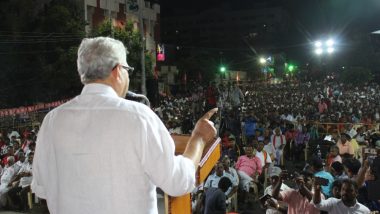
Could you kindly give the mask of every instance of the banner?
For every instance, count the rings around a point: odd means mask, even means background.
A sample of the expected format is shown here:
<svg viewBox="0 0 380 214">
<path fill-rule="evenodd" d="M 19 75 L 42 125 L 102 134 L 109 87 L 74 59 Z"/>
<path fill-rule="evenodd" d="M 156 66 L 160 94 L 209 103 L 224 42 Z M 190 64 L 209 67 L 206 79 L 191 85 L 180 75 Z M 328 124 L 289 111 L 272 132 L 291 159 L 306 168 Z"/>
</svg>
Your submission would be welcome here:
<svg viewBox="0 0 380 214">
<path fill-rule="evenodd" d="M 59 106 L 64 103 L 65 103 L 71 99 L 66 99 L 64 100 L 56 101 L 48 103 L 41 103 L 31 106 L 24 107 L 26 106 L 24 106 L 16 108 L 6 109 L 0 109 L 0 117 L 13 116 L 19 115 L 27 113 L 36 112 L 36 111 L 45 109 L 54 108 Z"/>
</svg>

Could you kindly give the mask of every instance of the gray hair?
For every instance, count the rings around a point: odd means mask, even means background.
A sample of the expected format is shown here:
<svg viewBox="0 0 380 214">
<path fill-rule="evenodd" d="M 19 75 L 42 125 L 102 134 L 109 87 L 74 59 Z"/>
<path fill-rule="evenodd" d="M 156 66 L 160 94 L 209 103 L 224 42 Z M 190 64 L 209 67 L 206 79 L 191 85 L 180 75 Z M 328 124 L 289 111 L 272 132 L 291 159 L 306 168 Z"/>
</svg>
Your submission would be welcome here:
<svg viewBox="0 0 380 214">
<path fill-rule="evenodd" d="M 8 165 L 9 163 L 14 164 L 15 160 L 16 159 L 12 156 L 8 156 L 7 159 Z"/>
<path fill-rule="evenodd" d="M 97 80 L 101 80 L 107 78 L 110 74 L 112 69 L 119 63 L 124 65 L 128 65 L 126 61 L 126 54 L 127 52 L 125 47 L 121 41 L 106 37 L 97 37 L 95 38 L 87 38 L 83 39 L 79 47 L 78 51 L 77 66 L 79 75 L 82 83 L 85 84 Z"/>
</svg>

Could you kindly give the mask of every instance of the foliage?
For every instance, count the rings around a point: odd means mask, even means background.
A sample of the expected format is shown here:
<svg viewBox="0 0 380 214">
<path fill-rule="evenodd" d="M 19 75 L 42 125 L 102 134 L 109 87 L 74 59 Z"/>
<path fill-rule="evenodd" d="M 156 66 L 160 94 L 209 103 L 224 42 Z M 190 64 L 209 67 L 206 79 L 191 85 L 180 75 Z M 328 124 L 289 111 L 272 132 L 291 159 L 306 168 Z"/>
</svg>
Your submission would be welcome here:
<svg viewBox="0 0 380 214">
<path fill-rule="evenodd" d="M 5 87 L 0 88 L 0 92 L 3 96 L 0 97 L 0 108 L 12 107 L 23 105 L 30 105 L 39 102 L 44 102 L 71 96 L 78 93 L 81 87 L 80 83 L 77 76 L 75 59 L 76 57 L 76 51 L 74 47 L 77 47 L 84 35 L 84 23 L 81 17 L 81 11 L 69 2 L 54 1 L 44 6 L 36 2 L 28 0 L 6 0 L 0 2 L 0 27 L 2 30 L 0 33 L 1 43 L 0 50 L 4 54 L 0 59 L 0 63 L 2 63 L 0 84 Z"/>
<path fill-rule="evenodd" d="M 206 51 L 193 50 L 193 52 L 187 56 L 181 57 L 177 63 L 178 69 L 180 73 L 179 78 L 183 78 L 186 72 L 187 80 L 188 82 L 193 81 L 197 82 L 202 81 L 207 83 L 215 78 L 215 75 L 219 74 L 220 61 L 218 60 L 216 56 Z M 227 71 L 228 73 L 228 64 L 226 66 Z"/>
<path fill-rule="evenodd" d="M 133 22 L 129 20 L 123 28 L 119 28 L 111 27 L 111 23 L 109 19 L 103 21 L 99 26 L 92 31 L 92 36 L 96 37 L 97 36 L 105 36 L 112 37 L 119 40 L 123 42 L 129 52 L 127 58 L 129 59 L 127 60 L 129 65 L 135 68 L 134 76 L 131 78 L 135 78 L 137 73 L 140 71 L 141 73 L 141 55 L 142 45 L 143 45 L 141 36 L 137 29 L 134 29 Z M 147 52 L 145 55 L 145 68 L 147 76 L 153 76 L 152 70 L 153 72 L 152 64 L 153 66 L 153 58 Z"/>
</svg>

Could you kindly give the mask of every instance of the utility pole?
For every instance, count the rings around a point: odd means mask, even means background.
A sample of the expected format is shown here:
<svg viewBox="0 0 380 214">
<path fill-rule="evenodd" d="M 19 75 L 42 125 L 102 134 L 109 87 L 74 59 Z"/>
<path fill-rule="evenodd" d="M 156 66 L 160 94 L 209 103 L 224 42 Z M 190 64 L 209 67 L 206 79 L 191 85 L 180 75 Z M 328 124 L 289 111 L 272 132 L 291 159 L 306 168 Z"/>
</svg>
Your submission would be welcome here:
<svg viewBox="0 0 380 214">
<path fill-rule="evenodd" d="M 145 1 L 141 0 L 139 2 L 139 11 L 138 15 L 139 17 L 139 21 L 140 35 L 142 39 L 142 43 L 141 58 L 141 93 L 145 95 L 147 94 L 146 89 L 146 80 L 145 61 L 145 44 L 146 40 L 144 35 L 143 16 L 143 8 L 145 7 L 144 2 Z"/>
<path fill-rule="evenodd" d="M 110 24 L 111 38 L 114 38 L 113 25 L 111 14 L 111 0 L 107 0 L 108 9 L 108 13 Z"/>
</svg>

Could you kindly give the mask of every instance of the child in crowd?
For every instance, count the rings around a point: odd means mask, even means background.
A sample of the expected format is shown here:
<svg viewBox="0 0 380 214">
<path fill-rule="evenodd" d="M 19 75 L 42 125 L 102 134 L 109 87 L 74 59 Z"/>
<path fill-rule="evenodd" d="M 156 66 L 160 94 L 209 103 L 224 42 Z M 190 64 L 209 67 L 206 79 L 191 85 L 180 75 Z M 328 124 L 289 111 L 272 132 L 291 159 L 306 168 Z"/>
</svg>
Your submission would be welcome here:
<svg viewBox="0 0 380 214">
<path fill-rule="evenodd" d="M 340 155 L 339 154 L 339 149 L 336 145 L 330 147 L 330 151 L 327 157 L 326 164 L 326 166 L 331 167 L 331 165 L 332 163 L 337 161 L 341 163 L 342 163 L 342 159 Z"/>
</svg>

